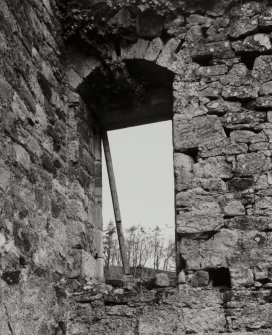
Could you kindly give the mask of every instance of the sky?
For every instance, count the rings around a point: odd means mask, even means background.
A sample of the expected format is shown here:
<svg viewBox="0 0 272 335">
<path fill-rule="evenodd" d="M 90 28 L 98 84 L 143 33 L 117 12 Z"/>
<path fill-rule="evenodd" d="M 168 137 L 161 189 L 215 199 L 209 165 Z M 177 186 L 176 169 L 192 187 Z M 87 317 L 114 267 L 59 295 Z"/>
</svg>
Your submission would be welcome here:
<svg viewBox="0 0 272 335">
<path fill-rule="evenodd" d="M 123 226 L 124 230 L 130 226 L 139 224 L 145 227 L 154 228 L 157 224 L 162 230 L 162 236 L 167 239 L 171 238 L 174 239 L 175 214 L 174 209 L 174 184 L 173 161 L 172 128 L 172 121 L 153 123 L 153 124 L 129 128 L 108 132 L 109 141 L 113 164 L 118 194 Z M 103 217 L 104 227 L 106 227 L 109 221 L 114 219 L 113 209 L 105 161 L 103 152 Z"/>
</svg>

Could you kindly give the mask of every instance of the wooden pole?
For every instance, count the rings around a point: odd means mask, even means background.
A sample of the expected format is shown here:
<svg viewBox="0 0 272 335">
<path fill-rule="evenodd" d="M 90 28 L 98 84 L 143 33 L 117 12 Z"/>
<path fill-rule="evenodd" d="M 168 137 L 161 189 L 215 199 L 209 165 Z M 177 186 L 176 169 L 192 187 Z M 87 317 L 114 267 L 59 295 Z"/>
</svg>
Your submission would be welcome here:
<svg viewBox="0 0 272 335">
<path fill-rule="evenodd" d="M 115 217 L 117 231 L 119 243 L 120 250 L 123 266 L 124 272 L 126 275 L 130 274 L 130 268 L 128 263 L 126 245 L 124 236 L 123 232 L 121 216 L 119 204 L 117 191 L 114 173 L 111 155 L 110 149 L 107 132 L 102 130 L 102 138 L 103 144 L 106 163 L 107 168 L 110 187 Z"/>
</svg>

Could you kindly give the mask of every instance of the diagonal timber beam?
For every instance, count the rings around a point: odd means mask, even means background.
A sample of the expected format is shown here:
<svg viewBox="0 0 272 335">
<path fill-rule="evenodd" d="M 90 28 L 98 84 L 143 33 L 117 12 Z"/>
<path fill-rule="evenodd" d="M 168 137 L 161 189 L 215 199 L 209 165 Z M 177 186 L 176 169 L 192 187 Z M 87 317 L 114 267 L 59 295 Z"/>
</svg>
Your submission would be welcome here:
<svg viewBox="0 0 272 335">
<path fill-rule="evenodd" d="M 102 130 L 102 138 L 103 144 L 106 163 L 111 193 L 116 224 L 117 231 L 120 250 L 123 266 L 124 271 L 125 275 L 130 274 L 130 268 L 128 262 L 126 245 L 122 225 L 121 215 L 120 210 L 118 197 L 117 190 L 114 173 L 109 142 L 107 132 Z"/>
</svg>

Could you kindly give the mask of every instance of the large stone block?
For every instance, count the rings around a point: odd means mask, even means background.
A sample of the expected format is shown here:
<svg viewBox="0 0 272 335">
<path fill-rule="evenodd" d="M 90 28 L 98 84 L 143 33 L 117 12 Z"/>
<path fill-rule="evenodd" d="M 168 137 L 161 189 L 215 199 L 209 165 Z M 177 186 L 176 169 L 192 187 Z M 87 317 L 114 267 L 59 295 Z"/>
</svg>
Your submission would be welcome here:
<svg viewBox="0 0 272 335">
<path fill-rule="evenodd" d="M 226 40 L 222 40 L 224 41 L 211 42 L 204 44 L 206 43 L 197 43 L 193 45 L 192 56 L 193 60 L 197 60 L 202 57 L 213 57 L 221 59 L 226 59 L 234 57 L 235 55 L 232 49 L 231 50 L 231 45 L 230 41 Z"/>
<path fill-rule="evenodd" d="M 253 69 L 252 74 L 253 77 L 261 82 L 266 82 L 270 80 L 272 80 L 272 56 L 270 55 L 264 55 L 256 58 Z"/>
<path fill-rule="evenodd" d="M 145 59 L 148 61 L 155 61 L 158 57 L 163 48 L 164 45 L 163 42 L 160 37 L 156 37 L 158 38 L 153 39 L 150 43 L 146 51 L 145 55 Z"/>
<path fill-rule="evenodd" d="M 229 138 L 226 138 L 228 139 L 215 141 L 205 144 L 206 145 L 201 145 L 199 153 L 199 157 L 203 158 L 214 157 L 212 156 L 235 155 L 245 153 L 248 151 L 248 146 L 244 143 L 238 143 Z"/>
<path fill-rule="evenodd" d="M 247 154 L 238 155 L 237 158 L 237 165 L 235 170 L 238 175 L 243 176 L 252 176 L 256 174 L 261 174 L 263 170 L 265 164 L 266 158 L 264 154 L 262 153 L 249 153 Z"/>
<path fill-rule="evenodd" d="M 186 262 L 187 269 L 190 270 L 207 269 L 212 268 L 229 267 L 229 257 L 236 251 L 239 238 L 239 234 L 235 231 L 233 231 L 226 229 L 222 229 L 211 238 L 207 240 L 193 240 L 189 238 L 183 238 L 179 243 L 179 251 L 181 255 Z"/>
<path fill-rule="evenodd" d="M 267 302 L 269 299 L 269 291 L 267 290 L 253 291 L 255 290 L 233 290 L 232 294 L 226 296 L 226 307 L 228 314 L 229 327 L 232 329 L 243 331 L 245 326 L 252 330 L 254 334 L 270 335 L 271 331 L 271 310 Z"/>
<path fill-rule="evenodd" d="M 262 112 L 250 111 L 242 109 L 239 113 L 235 112 L 229 112 L 224 115 L 221 119 L 222 125 L 225 127 L 229 129 L 252 129 L 256 126 L 258 126 L 260 122 L 261 123 L 265 122 L 267 117 L 266 112 Z"/>
<path fill-rule="evenodd" d="M 177 223 L 177 232 L 183 235 L 193 235 L 193 239 L 194 238 L 200 239 L 207 232 L 218 231 L 221 226 L 223 226 L 223 216 L 221 208 L 218 203 L 218 200 L 216 196 L 211 196 L 207 194 L 199 188 L 200 189 L 195 189 L 185 192 L 181 192 L 176 195 L 176 208 L 178 213 L 176 217 Z"/>
<path fill-rule="evenodd" d="M 251 141 L 255 136 L 255 133 L 251 131 L 245 130 L 238 130 L 236 131 L 232 131 L 230 135 L 230 138 L 234 141 L 240 143 L 247 143 Z"/>
<path fill-rule="evenodd" d="M 224 212 L 225 216 L 230 217 L 241 216 L 245 215 L 245 209 L 243 205 L 240 201 L 236 200 L 231 200 L 233 201 L 228 202 L 224 208 Z"/>
<path fill-rule="evenodd" d="M 215 214 L 212 213 L 204 215 L 193 214 L 189 214 L 185 212 L 178 212 L 180 213 L 176 216 L 177 232 L 179 234 L 182 236 L 189 236 L 193 239 L 200 239 L 209 234 L 206 233 L 217 231 L 224 225 L 223 215 Z"/>
<path fill-rule="evenodd" d="M 230 269 L 231 283 L 233 287 L 242 286 L 252 286 L 254 283 L 254 277 L 253 272 L 251 269 L 244 267 L 240 267 L 240 266 L 237 268 L 232 268 Z"/>
<path fill-rule="evenodd" d="M 219 178 L 226 179 L 231 178 L 233 174 L 232 172 L 232 168 L 231 164 L 227 162 L 226 158 L 222 156 L 217 156 L 219 157 L 211 157 L 200 161 L 194 165 L 194 176 L 198 178 Z"/>
<path fill-rule="evenodd" d="M 247 84 L 240 86 L 233 86 L 227 85 L 229 86 L 224 87 L 223 92 L 222 94 L 224 98 L 229 99 L 235 99 L 246 100 L 256 98 L 258 97 L 259 87 L 257 84 L 252 84 Z"/>
<path fill-rule="evenodd" d="M 226 225 L 229 229 L 235 229 L 248 231 L 246 230 L 255 230 L 264 231 L 272 229 L 272 225 L 270 221 L 271 219 L 267 217 L 259 216 L 254 216 L 250 215 L 252 216 L 241 216 L 230 219 L 224 221 Z"/>
<path fill-rule="evenodd" d="M 272 197 L 264 197 L 262 198 L 256 199 L 254 211 L 255 216 L 256 215 L 262 215 L 271 216 L 272 214 Z"/>
<path fill-rule="evenodd" d="M 194 163 L 194 159 L 191 157 L 187 155 L 180 153 L 174 153 L 174 163 L 175 183 L 175 188 L 177 192 L 185 190 L 189 188 L 191 184 L 193 175 L 192 175 Z"/>
<path fill-rule="evenodd" d="M 174 120 L 174 124 L 173 128 L 174 134 L 174 146 L 175 150 L 180 151 L 184 151 L 196 148 L 203 144 L 222 139 L 223 140 L 226 136 L 220 121 L 217 116 L 200 116 L 195 118 L 190 122 L 185 123 L 183 119 L 179 115 L 175 115 Z"/>
<path fill-rule="evenodd" d="M 257 18 L 243 17 L 238 20 L 235 20 L 231 23 L 230 28 L 230 36 L 233 38 L 239 38 L 243 36 L 251 34 L 256 31 L 257 31 L 258 27 L 258 20 Z"/>
<path fill-rule="evenodd" d="M 254 36 L 250 36 L 245 39 L 242 41 L 237 41 L 232 43 L 232 46 L 236 52 L 240 53 L 247 52 L 265 52 L 271 50 L 272 46 L 271 47 L 270 36 L 267 34 L 255 34 Z"/>
</svg>

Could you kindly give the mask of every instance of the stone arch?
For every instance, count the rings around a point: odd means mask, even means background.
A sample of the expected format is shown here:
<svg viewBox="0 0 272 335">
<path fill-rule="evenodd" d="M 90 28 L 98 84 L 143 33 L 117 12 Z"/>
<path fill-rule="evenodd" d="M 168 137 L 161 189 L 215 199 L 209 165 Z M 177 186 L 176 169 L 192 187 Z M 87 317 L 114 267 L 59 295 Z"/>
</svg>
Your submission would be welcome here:
<svg viewBox="0 0 272 335">
<path fill-rule="evenodd" d="M 177 51 L 179 51 L 180 40 L 173 38 L 164 43 L 160 37 L 156 37 L 150 41 L 140 38 L 138 39 L 136 43 L 122 45 L 117 55 L 117 50 L 113 47 L 108 50 L 106 57 L 109 60 L 113 62 L 117 61 L 119 62 L 129 60 L 138 59 L 152 62 L 172 72 L 176 75 L 181 74 L 178 68 L 178 64 L 180 64 L 180 59 L 178 60 L 176 56 Z M 96 69 L 102 66 L 102 63 L 97 59 L 95 57 L 84 54 L 71 51 L 69 59 L 69 66 L 66 70 L 67 74 L 67 81 L 71 88 L 75 89 Z"/>
<path fill-rule="evenodd" d="M 112 49 L 108 51 L 110 62 L 118 64 L 124 63 L 130 71 L 135 65 L 140 72 L 149 72 L 147 76 L 153 84 L 157 81 L 163 86 L 153 90 L 152 89 L 144 93 L 149 97 L 147 102 L 151 107 L 141 105 L 141 108 L 136 109 L 137 113 L 141 112 L 141 118 L 145 112 L 150 113 L 150 117 L 139 120 L 133 120 L 131 124 L 131 115 L 121 124 L 103 124 L 97 113 L 94 109 L 88 90 L 91 84 L 100 80 L 95 76 L 103 71 L 104 64 L 93 57 L 86 54 L 71 52 L 69 62 L 69 69 L 67 69 L 67 82 L 72 90 L 74 96 L 78 96 L 80 100 L 83 99 L 88 107 L 98 120 L 100 125 L 108 130 L 168 120 L 173 120 L 174 115 L 173 111 L 174 103 L 174 83 L 177 72 L 174 71 L 177 60 L 175 55 L 180 41 L 173 39 L 164 44 L 160 37 L 149 41 L 139 38 L 136 43 L 128 45 L 122 45 L 118 56 L 116 50 Z M 101 180 L 101 157 L 96 158 L 96 177 Z M 97 189 L 97 196 L 96 203 L 101 203 L 101 181 L 95 186 Z M 101 206 L 96 206 L 99 213 L 96 219 L 101 220 Z M 155 86 L 161 86 L 157 82 Z M 98 242 L 102 243 L 101 237 Z"/>
<path fill-rule="evenodd" d="M 187 215 L 186 210 L 188 202 L 183 196 L 191 198 L 190 190 L 192 179 L 197 177 L 193 170 L 199 166 L 196 159 L 200 148 L 205 142 L 222 141 L 226 136 L 217 115 L 209 115 L 206 107 L 207 97 L 213 97 L 217 95 L 216 88 L 198 80 L 199 76 L 198 70 L 201 66 L 193 61 L 189 51 L 180 49 L 182 42 L 176 38 L 171 38 L 165 44 L 159 36 L 149 41 L 139 37 L 136 43 L 121 45 L 119 51 L 112 47 L 108 50 L 105 58 L 102 62 L 86 54 L 71 53 L 69 62 L 70 66 L 67 73 L 68 84 L 79 98 L 84 96 L 80 90 L 85 84 L 88 90 L 88 83 L 97 80 L 91 77 L 106 65 L 109 60 L 110 64 L 142 61 L 157 67 L 163 71 L 167 71 L 173 75 L 171 91 L 173 98 L 171 103 L 172 113 L 173 125 L 174 166 L 176 197 L 175 201 L 176 211 L 176 229 L 177 243 L 181 240 L 181 236 L 189 237 L 194 235 L 198 235 L 199 227 L 202 223 L 198 215 Z M 203 213 L 208 217 L 204 217 L 205 225 L 204 231 L 214 230 L 215 221 L 222 220 L 222 215 L 217 216 L 209 223 L 209 215 L 213 217 L 213 213 Z M 186 261 L 178 253 L 177 260 L 177 272 L 186 268 Z M 110 127 L 107 129 L 115 129 L 130 126 L 126 124 L 114 128 Z M 100 189 L 98 193 L 101 197 L 101 183 L 98 183 Z M 186 254 L 186 250 L 181 248 L 182 254 Z M 98 164 L 101 164 L 101 159 L 98 159 Z M 192 190 L 193 200 L 195 196 Z M 189 208 L 193 204 L 189 202 Z M 98 114 L 94 110 L 94 115 Z M 203 202 L 205 203 L 205 196 Z"/>
</svg>

